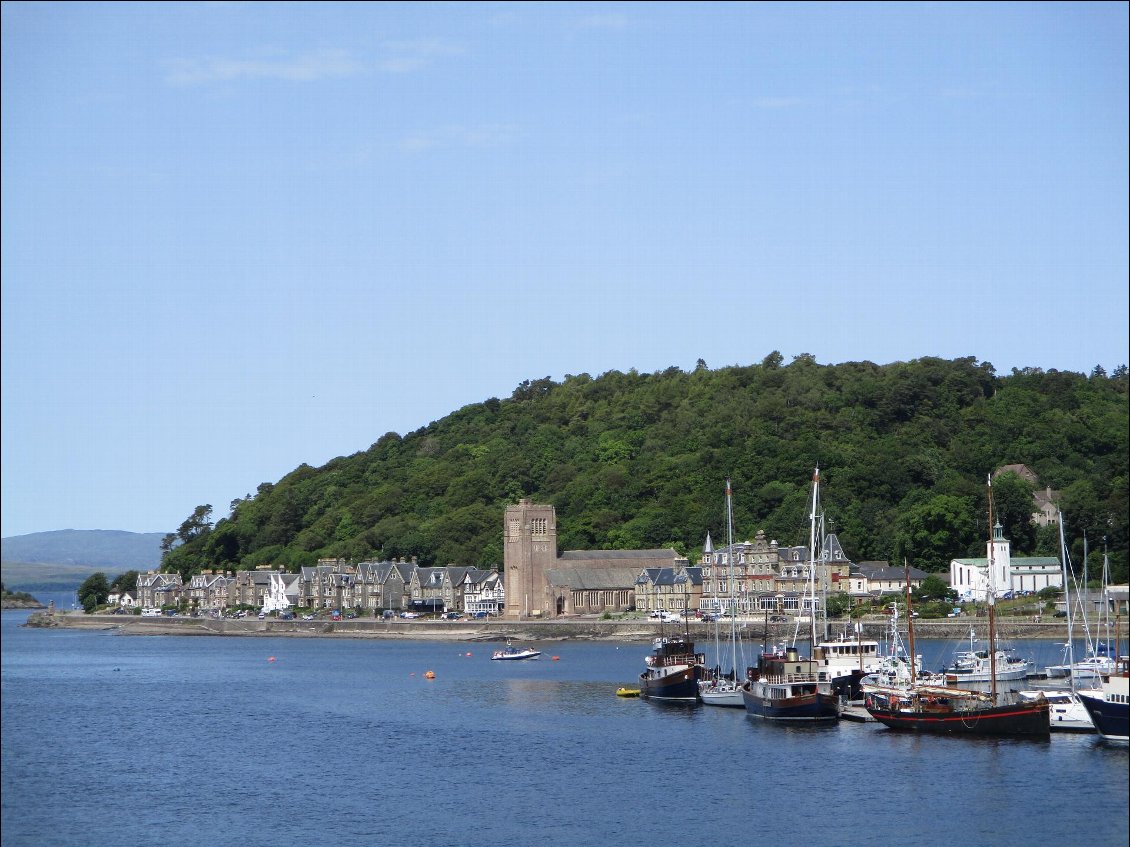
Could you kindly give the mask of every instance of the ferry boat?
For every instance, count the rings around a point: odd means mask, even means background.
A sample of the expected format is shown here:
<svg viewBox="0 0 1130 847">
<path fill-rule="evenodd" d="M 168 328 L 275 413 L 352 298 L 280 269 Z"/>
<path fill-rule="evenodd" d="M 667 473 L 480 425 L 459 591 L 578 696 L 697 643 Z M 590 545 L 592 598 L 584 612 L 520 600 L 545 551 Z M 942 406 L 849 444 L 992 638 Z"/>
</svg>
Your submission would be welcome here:
<svg viewBox="0 0 1130 847">
<path fill-rule="evenodd" d="M 670 702 L 699 703 L 699 683 L 705 676 L 706 654 L 695 653 L 694 643 L 683 637 L 668 638 L 661 637 L 654 640 L 652 653 L 645 659 L 646 669 L 640 676 L 639 685 L 641 698 Z"/>
<path fill-rule="evenodd" d="M 829 681 L 819 679 L 819 660 L 800 658 L 795 646 L 784 649 L 764 652 L 759 658 L 757 668 L 750 668 L 747 673 L 748 678 L 742 688 L 742 695 L 747 714 L 769 720 L 787 722 L 821 722 L 839 720 L 842 702 Z"/>
</svg>

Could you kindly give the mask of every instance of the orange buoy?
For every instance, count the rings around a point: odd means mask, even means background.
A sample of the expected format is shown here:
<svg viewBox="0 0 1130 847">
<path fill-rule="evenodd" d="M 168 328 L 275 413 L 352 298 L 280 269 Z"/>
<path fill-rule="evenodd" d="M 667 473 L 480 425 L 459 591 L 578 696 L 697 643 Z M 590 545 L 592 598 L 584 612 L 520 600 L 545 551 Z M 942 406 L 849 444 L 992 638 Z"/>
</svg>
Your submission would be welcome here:
<svg viewBox="0 0 1130 847">
<path fill-rule="evenodd" d="M 472 652 L 468 651 L 465 655 L 468 657 L 470 657 L 472 656 Z"/>
<path fill-rule="evenodd" d="M 267 659 L 269 663 L 273 663 L 277 661 L 276 657 L 275 656 L 271 656 Z"/>
<path fill-rule="evenodd" d="M 558 661 L 559 659 L 559 657 L 555 655 L 556 656 L 552 656 L 552 660 L 554 661 Z"/>
<path fill-rule="evenodd" d="M 435 674 L 434 672 L 429 670 L 430 671 L 425 672 L 424 677 L 427 679 L 433 679 L 435 678 Z"/>
</svg>

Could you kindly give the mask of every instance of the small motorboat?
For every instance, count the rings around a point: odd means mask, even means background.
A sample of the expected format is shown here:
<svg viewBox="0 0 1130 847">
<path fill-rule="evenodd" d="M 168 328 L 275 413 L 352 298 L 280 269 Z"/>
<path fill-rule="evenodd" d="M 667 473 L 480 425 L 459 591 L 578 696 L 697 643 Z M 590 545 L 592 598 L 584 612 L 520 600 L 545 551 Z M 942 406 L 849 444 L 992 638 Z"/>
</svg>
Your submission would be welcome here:
<svg viewBox="0 0 1130 847">
<path fill-rule="evenodd" d="M 527 648 L 520 649 L 508 643 L 505 649 L 494 651 L 491 657 L 491 661 L 510 661 L 538 659 L 542 652 Z"/>
</svg>

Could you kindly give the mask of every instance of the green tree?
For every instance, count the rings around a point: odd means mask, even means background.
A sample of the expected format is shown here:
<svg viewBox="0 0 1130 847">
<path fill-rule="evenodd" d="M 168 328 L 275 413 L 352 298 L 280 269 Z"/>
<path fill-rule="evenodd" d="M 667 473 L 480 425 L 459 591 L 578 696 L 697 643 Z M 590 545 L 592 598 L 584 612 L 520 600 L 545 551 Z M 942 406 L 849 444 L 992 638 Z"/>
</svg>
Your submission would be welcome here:
<svg viewBox="0 0 1130 847">
<path fill-rule="evenodd" d="M 951 560 L 963 556 L 978 536 L 978 528 L 969 499 L 947 495 L 937 495 L 924 502 L 907 510 L 901 519 L 897 553 L 899 558 L 905 557 L 924 570 L 935 572 L 946 570 Z"/>
<path fill-rule="evenodd" d="M 1000 523 L 1005 537 L 1009 540 L 1012 550 L 1021 553 L 1029 553 L 1036 548 L 1037 528 L 1032 518 L 1033 512 L 1033 492 L 1030 484 L 1013 472 L 1007 472 L 994 479 L 992 484 L 994 515 L 996 522 Z"/>
<path fill-rule="evenodd" d="M 109 593 L 109 585 L 106 575 L 101 572 L 96 572 L 87 578 L 80 586 L 78 590 L 78 598 L 86 613 L 90 613 L 97 607 L 106 603 Z"/>
<path fill-rule="evenodd" d="M 129 570 L 117 576 L 110 584 L 111 593 L 130 592 L 136 591 L 137 580 L 139 576 L 139 572 L 135 570 Z"/>
<path fill-rule="evenodd" d="M 956 598 L 957 594 L 942 578 L 935 574 L 929 574 L 918 588 L 912 590 L 912 595 L 916 601 L 945 600 L 952 600 Z"/>
</svg>

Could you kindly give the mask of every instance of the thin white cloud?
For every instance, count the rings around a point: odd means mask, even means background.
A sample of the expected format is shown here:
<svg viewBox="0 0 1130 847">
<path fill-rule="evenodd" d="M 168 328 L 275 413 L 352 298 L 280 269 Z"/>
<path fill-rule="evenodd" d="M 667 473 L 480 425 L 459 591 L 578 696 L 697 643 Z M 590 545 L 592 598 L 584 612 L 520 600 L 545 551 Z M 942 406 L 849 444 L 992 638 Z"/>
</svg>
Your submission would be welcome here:
<svg viewBox="0 0 1130 847">
<path fill-rule="evenodd" d="M 167 82 L 179 85 L 194 85 L 242 79 L 273 79 L 306 82 L 329 78 L 352 76 L 364 71 L 364 66 L 344 50 L 323 50 L 288 58 L 249 58 L 237 59 L 217 57 L 198 59 L 175 59 L 167 62 Z"/>
<path fill-rule="evenodd" d="M 454 125 L 435 130 L 417 132 L 404 137 L 397 143 L 401 151 L 407 153 L 419 153 L 434 149 L 458 147 L 473 148 L 497 148 L 513 143 L 518 134 L 515 125 L 499 124 L 484 124 L 477 126 Z"/>
<path fill-rule="evenodd" d="M 790 97 L 762 97 L 754 100 L 754 105 L 759 108 L 764 109 L 781 109 L 792 108 L 803 104 L 804 100 L 800 98 Z"/>
<path fill-rule="evenodd" d="M 463 54 L 464 50 L 456 44 L 440 38 L 421 39 L 385 42 L 381 47 L 387 55 L 380 63 L 381 69 L 389 73 L 399 74 L 410 73 L 429 65 L 438 58 Z"/>
<path fill-rule="evenodd" d="M 617 30 L 627 28 L 630 22 L 627 15 L 615 13 L 610 13 L 606 14 L 596 14 L 583 17 L 578 22 L 581 29 L 612 29 Z"/>
</svg>

